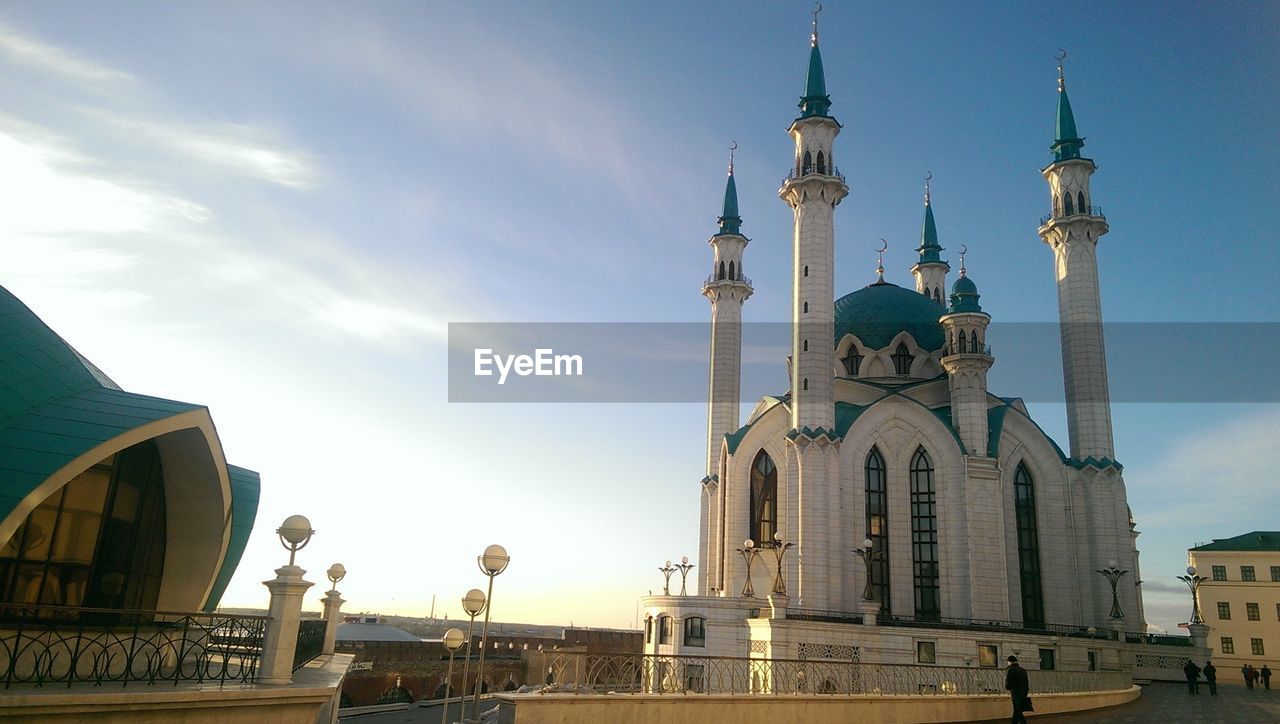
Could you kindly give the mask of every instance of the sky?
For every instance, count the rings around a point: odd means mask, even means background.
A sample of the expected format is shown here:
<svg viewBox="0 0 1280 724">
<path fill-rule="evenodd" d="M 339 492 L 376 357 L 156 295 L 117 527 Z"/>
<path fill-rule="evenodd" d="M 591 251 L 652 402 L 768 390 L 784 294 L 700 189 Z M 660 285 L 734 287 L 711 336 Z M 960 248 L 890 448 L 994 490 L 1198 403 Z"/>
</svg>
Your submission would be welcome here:
<svg viewBox="0 0 1280 724">
<path fill-rule="evenodd" d="M 347 610 L 461 617 L 460 596 L 484 583 L 473 560 L 490 542 L 505 545 L 513 560 L 494 585 L 496 619 L 611 627 L 635 626 L 638 597 L 661 587 L 661 561 L 696 555 L 699 482 L 703 474 L 705 404 L 449 403 L 447 325 L 458 322 L 706 322 L 710 311 L 702 295 L 731 140 L 754 295 L 745 306 L 746 322 L 788 320 L 791 212 L 775 194 L 793 159 L 787 130 L 805 79 L 812 5 L 798 2 L 54 3 L 0 5 L 0 281 L 126 390 L 209 405 L 230 462 L 261 472 L 262 498 L 255 530 L 223 605 L 263 607 L 271 571 L 286 560 L 273 531 L 288 514 L 307 514 L 317 534 L 298 559 L 316 581 L 333 561 L 345 564 Z M 1052 140 L 1059 47 L 1067 49 L 1066 78 L 1086 154 L 1098 162 L 1091 193 L 1112 225 L 1098 252 L 1104 315 L 1113 322 L 1275 325 L 1280 294 L 1265 275 L 1280 259 L 1266 214 L 1277 207 L 1280 6 L 1268 3 L 853 3 L 830 0 L 819 21 L 832 113 L 844 126 L 835 147 L 852 192 L 837 210 L 837 288 L 844 294 L 872 281 L 881 237 L 889 280 L 907 286 L 921 222 L 922 176 L 933 173 L 933 204 L 946 259 L 965 243 L 968 267 L 995 322 L 1056 322 L 1051 254 L 1034 232 L 1049 203 L 1042 169 Z M 1280 409 L 1271 385 L 1262 402 L 1127 402 L 1114 405 L 1116 444 L 1138 528 L 1148 622 L 1169 630 L 1189 615 L 1189 596 L 1177 580 L 1190 545 L 1277 525 Z M 1183 339 L 1147 351 L 1153 364 L 1185 365 L 1250 387 L 1264 370 L 1235 367 L 1231 350 Z M 1043 401 L 1031 411 L 1047 432 L 1066 445 L 1064 406 Z M 990 388 L 1004 396 L 999 358 Z"/>
</svg>

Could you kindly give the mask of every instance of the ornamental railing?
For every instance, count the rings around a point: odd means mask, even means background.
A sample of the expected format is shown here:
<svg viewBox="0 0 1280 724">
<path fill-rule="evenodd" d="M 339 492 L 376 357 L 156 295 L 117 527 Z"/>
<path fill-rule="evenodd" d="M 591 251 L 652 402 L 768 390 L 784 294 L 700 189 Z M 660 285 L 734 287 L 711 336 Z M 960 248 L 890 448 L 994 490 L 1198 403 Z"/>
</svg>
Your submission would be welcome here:
<svg viewBox="0 0 1280 724">
<path fill-rule="evenodd" d="M 1073 208 L 1069 213 L 1064 213 L 1065 209 L 1059 207 L 1054 209 L 1050 215 L 1043 216 L 1040 221 L 1040 225 L 1043 226 L 1051 220 L 1062 219 L 1077 215 L 1084 215 L 1106 219 L 1101 206 L 1088 206 L 1086 207 Z"/>
<path fill-rule="evenodd" d="M 705 279 L 704 286 L 707 286 L 719 282 L 741 283 L 752 287 L 751 279 L 741 274 L 736 275 L 736 277 L 727 276 L 727 275 L 712 274 Z"/>
<path fill-rule="evenodd" d="M 892 616 L 882 614 L 877 616 L 876 623 L 880 626 L 919 627 L 1052 635 L 1105 640 L 1117 640 L 1117 634 L 1114 630 L 1061 624 L 998 620 L 924 616 L 918 617 Z M 861 614 L 849 612 L 788 608 L 787 619 L 809 620 L 838 623 L 862 623 Z M 1147 635 L 1133 634 L 1148 639 Z"/>
<path fill-rule="evenodd" d="M 1163 646 L 1174 646 L 1191 647 L 1192 643 L 1189 636 L 1185 636 L 1162 634 L 1145 634 L 1133 632 L 1126 632 L 1125 637 L 1126 643 L 1133 643 Z"/>
<path fill-rule="evenodd" d="M 298 638 L 295 649 L 293 667 L 295 671 L 321 654 L 323 650 L 324 640 L 328 622 L 324 619 L 304 619 L 299 622 Z"/>
<path fill-rule="evenodd" d="M 784 179 L 784 183 L 790 181 L 813 175 L 833 177 L 838 178 L 842 183 L 846 180 L 843 174 L 834 165 L 821 167 L 813 165 L 793 169 Z"/>
<path fill-rule="evenodd" d="M 91 683 L 95 685 L 170 682 L 250 683 L 256 679 L 268 617 L 195 612 L 175 612 L 0 604 L 0 673 L 6 689 L 16 684 L 62 684 Z"/>
<path fill-rule="evenodd" d="M 893 664 L 877 664 L 827 659 L 778 659 L 696 656 L 669 656 L 645 654 L 599 654 L 556 652 L 543 655 L 543 672 L 548 691 L 560 691 L 584 694 L 619 693 L 674 694 L 871 694 L 875 695 L 904 694 L 945 695 L 1004 694 L 1004 671 L 994 668 Z M 1049 671 L 1029 671 L 1033 693 L 1062 693 L 1124 690 L 1132 684 L 1128 671 Z"/>
</svg>

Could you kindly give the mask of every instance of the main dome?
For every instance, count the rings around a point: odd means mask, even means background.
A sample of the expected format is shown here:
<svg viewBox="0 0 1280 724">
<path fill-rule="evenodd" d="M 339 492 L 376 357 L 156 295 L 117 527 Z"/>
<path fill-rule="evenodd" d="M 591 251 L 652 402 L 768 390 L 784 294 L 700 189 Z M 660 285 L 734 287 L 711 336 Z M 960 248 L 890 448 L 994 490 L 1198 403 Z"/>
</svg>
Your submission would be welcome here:
<svg viewBox="0 0 1280 724">
<path fill-rule="evenodd" d="M 886 348 L 900 332 L 907 331 L 922 349 L 929 351 L 941 350 L 945 344 L 945 335 L 938 320 L 944 311 L 937 303 L 920 293 L 885 282 L 878 282 L 846 295 L 836 300 L 834 305 L 835 321 L 835 340 L 837 345 L 846 334 L 854 334 L 865 347 L 876 349 Z"/>
</svg>

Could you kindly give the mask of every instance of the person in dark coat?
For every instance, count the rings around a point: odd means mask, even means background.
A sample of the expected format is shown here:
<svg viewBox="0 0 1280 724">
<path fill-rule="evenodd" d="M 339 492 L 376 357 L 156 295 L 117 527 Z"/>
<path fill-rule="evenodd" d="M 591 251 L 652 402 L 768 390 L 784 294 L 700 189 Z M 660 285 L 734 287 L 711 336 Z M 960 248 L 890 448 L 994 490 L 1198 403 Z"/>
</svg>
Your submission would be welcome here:
<svg viewBox="0 0 1280 724">
<path fill-rule="evenodd" d="M 1188 686 L 1188 692 L 1191 694 L 1198 694 L 1198 679 L 1201 669 L 1188 658 L 1183 668 Z"/>
<path fill-rule="evenodd" d="M 1211 660 L 1206 660 L 1206 664 L 1202 671 L 1205 679 L 1211 696 L 1217 696 L 1216 667 L 1212 664 Z"/>
<path fill-rule="evenodd" d="M 1007 660 L 1009 664 L 1006 675 L 1005 688 L 1010 692 L 1012 707 L 1012 715 L 1011 724 L 1026 724 L 1026 719 L 1023 712 L 1027 710 L 1026 706 L 1029 695 L 1029 681 L 1027 672 L 1019 665 L 1017 657 L 1010 655 Z"/>
<path fill-rule="evenodd" d="M 1260 672 L 1261 679 L 1266 690 L 1270 690 L 1270 685 L 1271 671 L 1265 663 Z"/>
</svg>

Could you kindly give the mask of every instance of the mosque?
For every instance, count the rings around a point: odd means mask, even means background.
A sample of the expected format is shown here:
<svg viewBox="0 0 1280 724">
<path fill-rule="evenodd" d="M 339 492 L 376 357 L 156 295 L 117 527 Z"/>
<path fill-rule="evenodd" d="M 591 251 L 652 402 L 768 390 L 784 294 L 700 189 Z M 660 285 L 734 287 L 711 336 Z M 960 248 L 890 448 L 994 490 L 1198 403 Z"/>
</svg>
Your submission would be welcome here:
<svg viewBox="0 0 1280 724">
<path fill-rule="evenodd" d="M 1036 231 L 1052 254 L 1059 306 L 1070 451 L 1062 450 L 1031 418 L 1022 399 L 988 389 L 987 374 L 1001 353 L 986 340 L 991 316 L 961 258 L 956 279 L 942 253 L 927 185 L 913 287 L 886 281 L 882 264 L 876 282 L 838 298 L 834 288 L 834 220 L 849 188 L 837 168 L 835 143 L 842 126 L 831 112 L 815 24 L 800 112 L 789 128 L 796 157 L 778 193 L 794 214 L 789 392 L 760 399 L 742 424 L 739 412 L 743 307 L 753 290 L 742 270 L 749 240 L 742 233 L 732 161 L 717 231 L 709 240 L 714 260 L 702 290 L 712 308 L 706 471 L 701 481 L 700 552 L 695 564 L 699 595 L 645 597 L 647 653 L 992 666 L 1014 651 L 1041 668 L 1092 669 L 1119 652 L 1095 650 L 1098 638 L 1122 642 L 1145 631 L 1135 526 L 1128 507 L 1121 465 L 1115 460 L 1095 248 L 1109 226 L 1089 190 L 1095 163 L 1085 156 L 1059 65 L 1056 133 L 1044 175 L 1051 205 Z"/>
</svg>

